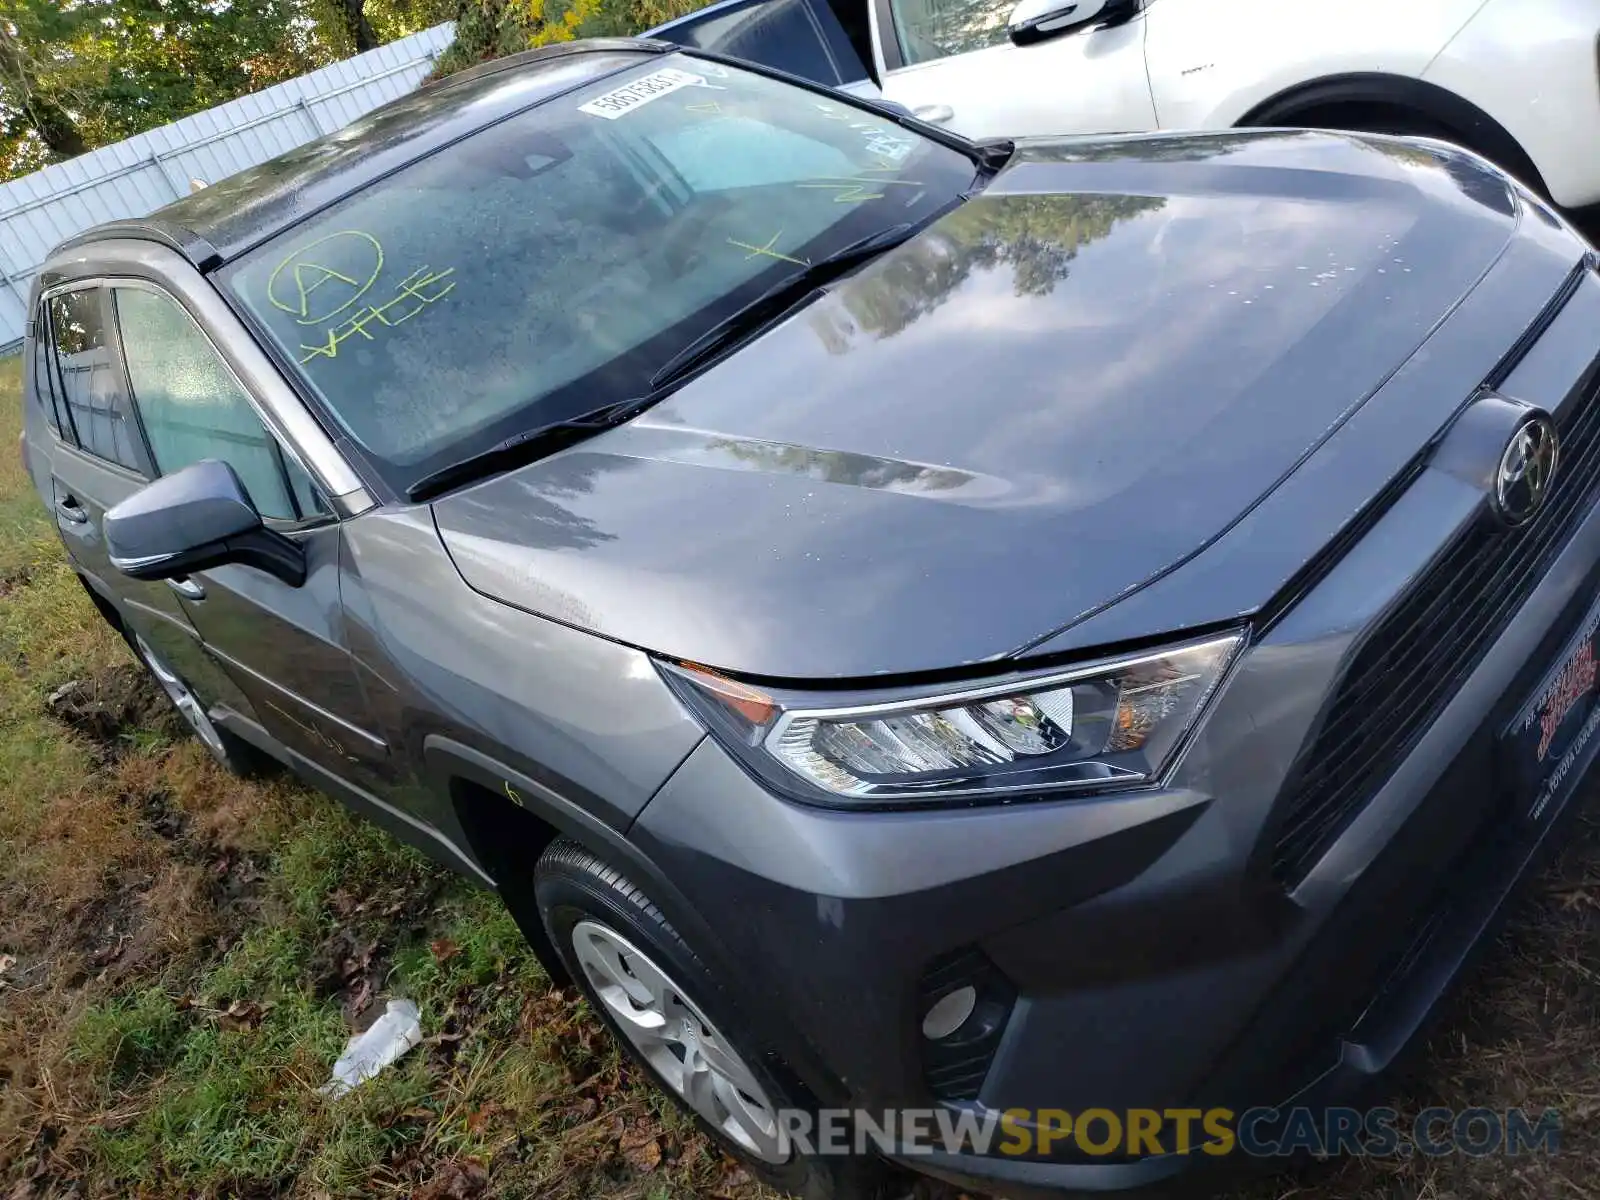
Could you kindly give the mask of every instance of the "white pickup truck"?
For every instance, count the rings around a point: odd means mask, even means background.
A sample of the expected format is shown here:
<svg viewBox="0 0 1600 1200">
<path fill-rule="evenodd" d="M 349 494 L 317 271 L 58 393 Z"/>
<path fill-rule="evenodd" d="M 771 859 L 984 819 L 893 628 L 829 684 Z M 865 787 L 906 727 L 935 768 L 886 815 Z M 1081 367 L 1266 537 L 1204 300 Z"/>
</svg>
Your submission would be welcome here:
<svg viewBox="0 0 1600 1200">
<path fill-rule="evenodd" d="M 854 92 L 876 95 L 971 137 L 1083 134 L 1270 125 L 1350 129 L 1441 137 L 1480 152 L 1569 208 L 1600 203 L 1600 0 L 1019 0 L 723 0 L 646 35 L 736 56 Z"/>
</svg>

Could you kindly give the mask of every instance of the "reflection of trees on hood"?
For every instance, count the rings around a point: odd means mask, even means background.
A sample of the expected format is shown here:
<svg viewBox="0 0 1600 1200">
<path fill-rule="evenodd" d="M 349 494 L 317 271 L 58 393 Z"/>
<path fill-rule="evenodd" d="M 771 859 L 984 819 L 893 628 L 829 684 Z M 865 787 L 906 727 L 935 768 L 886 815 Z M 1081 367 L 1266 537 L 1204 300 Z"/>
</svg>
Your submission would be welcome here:
<svg viewBox="0 0 1600 1200">
<path fill-rule="evenodd" d="M 1013 196 L 973 202 L 946 218 L 911 245 L 899 250 L 837 293 L 845 311 L 819 311 L 818 318 L 832 327 L 819 330 L 830 349 L 843 350 L 854 332 L 864 331 L 882 339 L 898 333 L 939 307 L 975 271 L 1010 270 L 1015 294 L 1045 296 L 1069 275 L 1072 262 L 1083 247 L 1108 236 L 1118 222 L 1160 209 L 1166 201 L 1158 197 L 1117 195 Z"/>
<path fill-rule="evenodd" d="M 799 475 L 819 481 L 901 492 L 934 492 L 951 490 L 970 484 L 974 476 L 959 469 L 835 450 L 820 449 L 787 443 L 720 437 L 709 440 L 707 448 L 717 454 L 726 454 L 752 467 L 767 472 Z"/>
<path fill-rule="evenodd" d="M 1316 132 L 1249 129 L 1226 131 L 1202 131 L 1173 134 L 1147 134 L 1099 139 L 1077 138 L 1029 145 L 1028 160 L 1034 162 L 1063 162 L 1108 163 L 1120 161 L 1139 163 L 1205 162 L 1270 142 L 1327 136 Z"/>
<path fill-rule="evenodd" d="M 637 466 L 632 460 L 602 457 L 580 451 L 550 459 L 534 468 L 504 478 L 495 486 L 464 494 L 452 501 L 454 510 L 464 516 L 471 532 L 504 542 L 542 550 L 582 550 L 615 539 L 615 535 L 599 527 L 593 520 L 574 511 L 560 501 L 578 499 L 591 493 L 601 472 L 624 470 Z"/>
</svg>

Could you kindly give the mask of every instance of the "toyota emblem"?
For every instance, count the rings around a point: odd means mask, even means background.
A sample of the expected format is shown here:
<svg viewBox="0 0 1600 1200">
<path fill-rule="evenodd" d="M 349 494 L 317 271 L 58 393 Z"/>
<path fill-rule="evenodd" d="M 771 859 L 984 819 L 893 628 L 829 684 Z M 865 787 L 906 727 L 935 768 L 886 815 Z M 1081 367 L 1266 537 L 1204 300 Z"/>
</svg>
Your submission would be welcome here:
<svg viewBox="0 0 1600 1200">
<path fill-rule="evenodd" d="M 1559 442 L 1555 427 L 1549 417 L 1541 413 L 1532 417 L 1517 428 L 1501 455 L 1494 482 L 1493 503 L 1497 514 L 1508 526 L 1519 526 L 1530 520 L 1541 510 L 1549 494 L 1559 457 Z"/>
</svg>

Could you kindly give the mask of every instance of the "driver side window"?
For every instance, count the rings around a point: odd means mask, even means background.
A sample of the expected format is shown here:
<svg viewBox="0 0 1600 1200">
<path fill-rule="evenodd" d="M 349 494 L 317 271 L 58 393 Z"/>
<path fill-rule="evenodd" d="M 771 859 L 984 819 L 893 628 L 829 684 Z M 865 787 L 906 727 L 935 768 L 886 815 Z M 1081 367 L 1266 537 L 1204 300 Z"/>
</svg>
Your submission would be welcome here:
<svg viewBox="0 0 1600 1200">
<path fill-rule="evenodd" d="M 906 64 L 910 65 L 980 50 L 1006 42 L 1009 16 L 1016 0 L 890 0 L 893 22 Z"/>
<path fill-rule="evenodd" d="M 220 459 L 232 466 L 260 514 L 268 519 L 295 520 L 318 513 L 322 509 L 304 472 L 290 456 L 283 454 L 256 414 L 237 379 L 187 312 L 167 297 L 145 289 L 117 287 L 113 293 L 129 383 L 158 473 L 170 474 L 204 459 Z"/>
</svg>

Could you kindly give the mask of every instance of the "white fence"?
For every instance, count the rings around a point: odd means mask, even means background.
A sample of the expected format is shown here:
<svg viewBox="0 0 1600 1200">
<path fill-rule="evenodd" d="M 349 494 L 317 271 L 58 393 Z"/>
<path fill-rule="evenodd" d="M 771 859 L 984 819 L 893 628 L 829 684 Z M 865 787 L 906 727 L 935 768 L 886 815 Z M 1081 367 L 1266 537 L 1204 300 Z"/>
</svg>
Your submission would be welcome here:
<svg viewBox="0 0 1600 1200">
<path fill-rule="evenodd" d="M 0 184 L 0 354 L 15 348 L 23 335 L 28 289 L 36 270 L 56 243 L 104 221 L 145 215 L 190 192 L 192 179 L 212 183 L 345 126 L 367 112 L 414 89 L 453 37 L 453 25 L 444 24 L 8 183 Z"/>
</svg>

